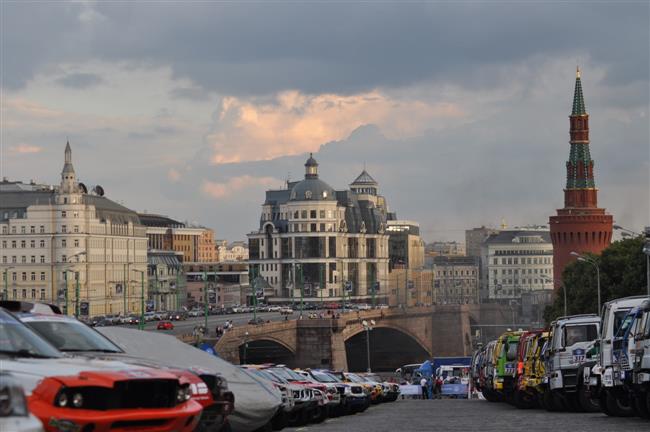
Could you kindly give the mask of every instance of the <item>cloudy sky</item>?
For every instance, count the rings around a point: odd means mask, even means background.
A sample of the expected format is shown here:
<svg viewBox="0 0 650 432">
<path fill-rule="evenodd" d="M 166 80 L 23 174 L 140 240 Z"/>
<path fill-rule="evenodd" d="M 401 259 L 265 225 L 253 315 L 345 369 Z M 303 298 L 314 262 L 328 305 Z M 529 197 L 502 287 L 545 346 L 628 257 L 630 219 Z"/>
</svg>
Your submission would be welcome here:
<svg viewBox="0 0 650 432">
<path fill-rule="evenodd" d="M 524 2 L 333 3 L 317 2 L 15 2 L 1 1 L 2 177 L 58 183 L 66 138 L 70 140 L 77 175 L 88 185 L 101 184 L 109 197 L 139 211 L 160 213 L 215 228 L 217 238 L 240 239 L 256 227 L 265 190 L 302 177 L 308 151 L 320 162 L 321 177 L 336 188 L 345 188 L 366 165 L 399 218 L 420 221 L 425 239 L 462 239 L 465 227 L 499 224 L 504 217 L 508 225 L 543 224 L 563 203 L 564 165 L 568 155 L 568 117 L 572 100 L 576 63 L 581 67 L 587 109 L 591 117 L 591 143 L 600 202 L 619 224 L 638 230 L 650 222 L 649 96 L 650 8 L 648 3 Z"/>
</svg>

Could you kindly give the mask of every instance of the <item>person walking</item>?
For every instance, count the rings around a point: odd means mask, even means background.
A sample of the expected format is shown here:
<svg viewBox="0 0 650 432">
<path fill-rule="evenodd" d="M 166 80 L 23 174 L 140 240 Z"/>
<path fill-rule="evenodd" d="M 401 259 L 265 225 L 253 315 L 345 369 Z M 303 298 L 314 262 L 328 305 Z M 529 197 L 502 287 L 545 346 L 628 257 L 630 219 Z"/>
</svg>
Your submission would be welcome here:
<svg viewBox="0 0 650 432">
<path fill-rule="evenodd" d="M 425 377 L 422 377 L 420 381 L 420 383 L 422 394 L 422 399 L 428 399 L 428 395 L 427 380 Z"/>
</svg>

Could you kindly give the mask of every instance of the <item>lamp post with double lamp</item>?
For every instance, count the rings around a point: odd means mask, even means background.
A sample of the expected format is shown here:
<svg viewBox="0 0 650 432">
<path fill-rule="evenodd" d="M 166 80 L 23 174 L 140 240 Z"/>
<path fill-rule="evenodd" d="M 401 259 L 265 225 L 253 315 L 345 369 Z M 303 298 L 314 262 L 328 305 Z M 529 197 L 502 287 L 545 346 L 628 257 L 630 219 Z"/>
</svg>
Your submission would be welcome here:
<svg viewBox="0 0 650 432">
<path fill-rule="evenodd" d="M 12 266 L 10 267 L 6 267 L 3 271 L 4 290 L 3 291 L 3 300 L 7 300 L 9 299 L 8 292 L 8 271 L 15 268 Z"/>
<path fill-rule="evenodd" d="M 80 278 L 79 272 L 69 269 L 65 269 L 64 271 L 66 275 L 65 300 L 65 313 L 68 314 L 68 305 L 69 299 L 67 277 L 67 273 L 72 272 L 75 276 L 76 281 L 75 286 L 75 309 L 74 316 L 78 319 L 80 312 L 79 308 L 80 290 L 79 278 Z M 75 254 L 69 257 L 69 261 L 73 258 L 77 258 L 78 263 L 78 256 L 86 255 L 86 251 L 82 251 Z"/>
<path fill-rule="evenodd" d="M 376 323 L 373 319 L 369 322 L 363 319 L 362 324 L 364 329 L 366 333 L 366 337 L 367 365 L 367 372 L 369 373 L 371 372 L 370 357 L 370 341 L 369 337 L 370 331 L 372 331 Z"/>
<path fill-rule="evenodd" d="M 577 257 L 578 261 L 586 262 L 594 266 L 596 270 L 597 276 L 597 301 L 598 301 L 596 314 L 600 314 L 601 302 L 601 297 L 600 278 L 599 267 L 597 261 L 587 256 L 579 254 L 578 252 L 572 251 L 570 254 Z"/>
<path fill-rule="evenodd" d="M 650 296 L 650 226 L 646 226 L 644 230 L 644 234 L 645 240 L 644 245 L 642 250 L 646 257 L 646 275 L 647 279 L 646 283 L 647 289 L 647 295 Z M 637 237 L 642 235 L 634 231 L 615 224 L 613 227 L 616 230 L 622 231 L 621 234 L 622 237 L 627 237 L 632 236 Z"/>
<path fill-rule="evenodd" d="M 145 272 L 143 270 L 133 269 L 132 270 L 133 272 L 138 273 L 141 275 L 141 293 L 140 297 L 141 303 L 141 311 L 140 318 L 138 323 L 138 327 L 140 330 L 144 330 L 145 320 L 144 316 L 145 312 L 144 291 L 144 276 Z"/>
</svg>

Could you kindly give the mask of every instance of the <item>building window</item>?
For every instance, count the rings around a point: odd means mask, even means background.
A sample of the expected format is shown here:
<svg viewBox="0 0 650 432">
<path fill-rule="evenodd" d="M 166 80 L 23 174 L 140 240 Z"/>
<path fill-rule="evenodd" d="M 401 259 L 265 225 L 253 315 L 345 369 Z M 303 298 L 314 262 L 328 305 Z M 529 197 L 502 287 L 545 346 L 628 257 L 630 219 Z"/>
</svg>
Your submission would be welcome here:
<svg viewBox="0 0 650 432">
<path fill-rule="evenodd" d="M 67 257 L 66 255 L 62 255 L 61 260 L 61 262 L 67 262 Z"/>
<path fill-rule="evenodd" d="M 2 229 L 2 234 L 7 234 L 7 226 L 3 226 Z M 6 219 L 6 215 L 7 215 L 5 212 L 5 217 Z"/>
<path fill-rule="evenodd" d="M 7 241 L 5 240 L 2 241 L 2 246 L 3 248 L 7 248 Z"/>
<path fill-rule="evenodd" d="M 21 248 L 25 248 L 26 246 L 26 242 L 27 241 L 23 240 L 21 242 Z"/>
<path fill-rule="evenodd" d="M 45 272 L 41 272 L 40 275 L 40 279 L 41 281 L 45 281 L 46 279 Z"/>
<path fill-rule="evenodd" d="M 35 248 L 36 245 L 35 240 L 31 240 L 30 243 L 30 248 Z"/>
<path fill-rule="evenodd" d="M 36 258 L 35 256 L 31 256 L 31 263 L 36 263 Z"/>
<path fill-rule="evenodd" d="M 22 289 L 22 298 L 26 298 L 27 296 L 27 291 L 26 289 Z"/>
<path fill-rule="evenodd" d="M 36 281 L 36 274 L 35 272 L 31 272 L 30 276 L 30 280 L 32 281 Z"/>
<path fill-rule="evenodd" d="M 45 300 L 45 289 L 41 289 L 40 292 L 40 298 L 41 300 Z"/>
<path fill-rule="evenodd" d="M 26 256 L 21 256 L 21 261 L 24 265 L 27 261 L 26 258 Z"/>
<path fill-rule="evenodd" d="M 310 218 L 312 219 L 316 219 L 317 217 L 317 211 L 315 210 L 311 210 L 310 213 Z"/>
<path fill-rule="evenodd" d="M 35 226 L 30 226 L 30 232 L 31 234 L 35 234 Z"/>
<path fill-rule="evenodd" d="M 79 233 L 79 227 L 78 225 L 74 225 L 74 233 Z"/>
<path fill-rule="evenodd" d="M 301 213 L 301 218 L 303 219 L 307 219 L 307 210 L 302 210 Z"/>
<path fill-rule="evenodd" d="M 41 224 L 39 231 L 41 233 L 45 233 L 45 227 L 42 225 Z"/>
<path fill-rule="evenodd" d="M 16 256 L 12 256 L 12 263 L 17 263 Z"/>
<path fill-rule="evenodd" d="M 45 246 L 45 240 L 40 240 L 40 248 L 44 248 Z"/>
<path fill-rule="evenodd" d="M 13 248 L 16 248 L 16 244 L 17 244 L 15 240 L 13 240 L 11 244 L 12 249 Z"/>
<path fill-rule="evenodd" d="M 68 217 L 67 216 L 67 215 L 66 211 L 62 211 L 61 213 L 61 217 L 64 218 Z"/>
<path fill-rule="evenodd" d="M 63 248 L 67 247 L 67 241 L 66 239 L 62 239 L 61 242 L 62 247 L 65 247 Z"/>
<path fill-rule="evenodd" d="M 78 218 L 78 212 L 75 211 L 73 214 L 74 219 L 75 218 Z"/>
<path fill-rule="evenodd" d="M 21 276 L 21 280 L 24 281 L 28 280 L 27 279 L 27 274 L 26 272 L 22 272 Z"/>
<path fill-rule="evenodd" d="M 67 227 L 66 225 L 62 225 L 61 230 L 62 233 L 67 233 Z"/>
<path fill-rule="evenodd" d="M 74 241 L 74 247 L 79 247 L 79 241 L 80 240 L 76 239 Z"/>
<path fill-rule="evenodd" d="M 26 228 L 25 226 L 21 226 L 21 234 L 25 234 L 26 232 Z"/>
<path fill-rule="evenodd" d="M 2 258 L 2 262 L 5 263 L 7 263 L 7 256 L 3 256 Z"/>
<path fill-rule="evenodd" d="M 16 234 L 16 227 L 14 226 L 11 227 L 11 232 L 12 234 Z"/>
</svg>

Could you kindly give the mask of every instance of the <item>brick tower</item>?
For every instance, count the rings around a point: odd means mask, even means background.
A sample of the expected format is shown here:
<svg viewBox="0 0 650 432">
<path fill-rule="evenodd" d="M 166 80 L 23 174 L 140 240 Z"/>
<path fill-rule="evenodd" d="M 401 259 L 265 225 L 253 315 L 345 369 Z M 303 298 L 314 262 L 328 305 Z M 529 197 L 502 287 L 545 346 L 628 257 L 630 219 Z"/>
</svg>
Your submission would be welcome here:
<svg viewBox="0 0 650 432">
<path fill-rule="evenodd" d="M 554 276 L 556 280 L 561 279 L 563 270 L 567 264 L 577 257 L 571 255 L 572 250 L 580 253 L 586 252 L 598 254 L 611 243 L 613 221 L 612 216 L 606 213 L 604 208 L 597 208 L 597 194 L 598 190 L 595 186 L 593 167 L 595 162 L 591 159 L 589 148 L 589 117 L 586 112 L 581 84 L 580 69 L 576 73 L 576 78 L 572 112 L 570 116 L 570 152 L 569 159 L 566 163 L 567 175 L 566 186 L 564 190 L 564 208 L 557 210 L 557 216 L 550 216 L 550 227 L 551 237 L 554 249 Z M 554 288 L 559 288 L 557 281 Z"/>
</svg>

